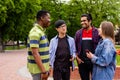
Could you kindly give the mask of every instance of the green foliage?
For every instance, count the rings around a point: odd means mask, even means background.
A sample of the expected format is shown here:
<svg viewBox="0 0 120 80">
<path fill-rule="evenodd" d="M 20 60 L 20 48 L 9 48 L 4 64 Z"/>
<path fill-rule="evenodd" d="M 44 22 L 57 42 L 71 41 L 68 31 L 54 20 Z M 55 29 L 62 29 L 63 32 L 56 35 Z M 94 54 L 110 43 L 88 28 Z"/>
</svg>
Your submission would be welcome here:
<svg viewBox="0 0 120 80">
<path fill-rule="evenodd" d="M 35 17 L 38 10 L 43 9 L 50 11 L 51 17 L 51 26 L 47 29 L 47 33 L 49 40 L 58 33 L 56 31 L 54 25 L 54 24 L 56 20 L 61 19 L 65 20 L 68 27 L 68 29 L 67 34 L 68 34 L 73 37 L 74 37 L 76 31 L 81 28 L 80 22 L 80 18 L 81 14 L 87 13 L 91 13 L 93 18 L 93 20 L 92 22 L 95 27 L 99 27 L 99 23 L 100 25 L 101 21 L 106 20 L 112 21 L 114 24 L 118 24 L 119 26 L 120 18 L 120 0 L 70 0 L 70 2 L 68 3 L 66 3 L 61 0 L 0 0 L 0 36 L 4 41 L 9 40 L 25 40 L 26 36 L 27 38 L 28 33 L 32 26 L 35 20 Z M 1 36 L 2 34 L 2 38 Z"/>
<path fill-rule="evenodd" d="M 71 3 L 69 4 L 73 5 L 74 9 L 76 9 L 77 14 L 82 15 L 80 14 L 87 13 L 91 13 L 93 18 L 93 25 L 97 27 L 99 27 L 99 24 L 102 22 L 100 21 L 107 20 L 111 21 L 116 24 L 117 24 L 119 20 L 120 15 L 119 17 L 118 15 L 119 11 L 118 12 L 119 8 L 119 4 L 120 4 L 118 0 L 71 0 Z"/>
<path fill-rule="evenodd" d="M 31 0 L 1 0 L 0 2 L 0 6 L 2 9 L 0 11 L 0 21 L 1 19 L 0 23 L 1 23 L 0 27 L 2 38 L 3 41 L 10 40 L 25 40 L 26 36 L 27 38 L 28 33 L 32 26 L 32 24 L 33 24 L 35 20 L 36 12 L 41 8 L 39 4 L 40 4 L 40 0 L 33 0 L 35 1 Z"/>
<path fill-rule="evenodd" d="M 120 18 L 120 14 L 119 16 L 120 10 L 119 6 L 120 4 L 120 0 L 70 0 L 70 2 L 69 3 L 65 3 L 61 1 L 63 0 L 42 0 L 40 6 L 41 4 L 42 9 L 46 9 L 50 11 L 52 19 L 51 24 L 51 26 L 49 26 L 53 28 L 49 28 L 48 27 L 47 31 L 49 39 L 50 39 L 57 33 L 55 32 L 51 32 L 55 30 L 54 27 L 54 22 L 59 19 L 64 19 L 66 21 L 68 28 L 68 33 L 69 35 L 74 37 L 76 31 L 81 28 L 80 22 L 80 18 L 81 14 L 87 13 L 91 13 L 92 17 L 93 17 L 93 21 L 92 22 L 93 26 L 98 27 L 99 27 L 99 26 L 101 22 L 101 21 L 106 20 L 112 21 L 114 24 L 118 24 L 119 26 L 120 22 L 119 24 Z"/>
</svg>

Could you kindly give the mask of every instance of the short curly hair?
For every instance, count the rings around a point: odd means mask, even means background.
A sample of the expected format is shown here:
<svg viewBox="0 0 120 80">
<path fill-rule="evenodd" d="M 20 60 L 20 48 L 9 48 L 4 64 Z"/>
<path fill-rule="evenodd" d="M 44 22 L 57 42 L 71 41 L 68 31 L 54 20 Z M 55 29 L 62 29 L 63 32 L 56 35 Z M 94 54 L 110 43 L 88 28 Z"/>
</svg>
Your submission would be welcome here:
<svg viewBox="0 0 120 80">
<path fill-rule="evenodd" d="M 37 12 L 36 19 L 39 20 L 40 20 L 42 16 L 43 18 L 46 14 L 47 16 L 47 12 L 48 14 L 49 12 L 45 10 L 41 10 Z"/>
</svg>

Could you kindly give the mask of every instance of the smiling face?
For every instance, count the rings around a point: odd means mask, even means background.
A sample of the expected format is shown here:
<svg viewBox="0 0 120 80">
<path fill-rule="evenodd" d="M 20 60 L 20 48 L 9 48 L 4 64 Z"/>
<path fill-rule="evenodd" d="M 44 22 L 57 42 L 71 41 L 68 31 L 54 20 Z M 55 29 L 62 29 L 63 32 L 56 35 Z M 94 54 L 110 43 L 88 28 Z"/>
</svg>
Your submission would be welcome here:
<svg viewBox="0 0 120 80">
<path fill-rule="evenodd" d="M 81 24 L 83 28 L 88 29 L 91 25 L 91 21 L 92 20 L 88 21 L 87 17 L 83 16 L 85 17 L 81 17 Z"/>
<path fill-rule="evenodd" d="M 48 12 L 43 18 L 42 16 L 42 20 L 41 18 L 43 25 L 44 29 L 45 28 L 49 26 L 50 24 L 50 14 Z"/>
<path fill-rule="evenodd" d="M 66 34 L 67 30 L 67 28 L 66 24 L 62 24 L 62 25 L 55 29 L 57 30 L 59 34 Z"/>
</svg>

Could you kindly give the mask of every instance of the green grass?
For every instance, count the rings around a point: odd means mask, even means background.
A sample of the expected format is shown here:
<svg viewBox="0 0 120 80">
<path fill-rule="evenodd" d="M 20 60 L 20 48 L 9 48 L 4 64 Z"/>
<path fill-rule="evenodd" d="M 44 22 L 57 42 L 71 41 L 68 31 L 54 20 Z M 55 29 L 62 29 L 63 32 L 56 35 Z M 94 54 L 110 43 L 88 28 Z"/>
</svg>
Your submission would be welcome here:
<svg viewBox="0 0 120 80">
<path fill-rule="evenodd" d="M 24 45 L 20 46 L 19 48 L 16 46 L 5 46 L 5 50 L 14 50 L 23 49 L 27 47 Z"/>
<path fill-rule="evenodd" d="M 118 67 L 119 65 L 120 67 L 120 56 L 117 55 L 116 59 Z"/>
<path fill-rule="evenodd" d="M 120 45 L 115 45 L 116 49 L 120 49 Z"/>
<path fill-rule="evenodd" d="M 118 67 L 119 65 L 120 67 L 120 55 L 117 55 L 116 59 Z M 120 45 L 116 45 L 115 48 L 116 46 L 116 50 L 118 50 L 119 49 L 120 51 Z"/>
</svg>

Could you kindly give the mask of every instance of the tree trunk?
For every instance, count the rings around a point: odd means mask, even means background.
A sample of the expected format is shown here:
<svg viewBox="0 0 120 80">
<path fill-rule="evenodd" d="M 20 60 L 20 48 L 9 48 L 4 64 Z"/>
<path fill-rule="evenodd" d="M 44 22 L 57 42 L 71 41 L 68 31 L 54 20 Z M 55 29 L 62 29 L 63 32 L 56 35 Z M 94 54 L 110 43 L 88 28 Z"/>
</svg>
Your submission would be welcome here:
<svg viewBox="0 0 120 80">
<path fill-rule="evenodd" d="M 20 49 L 19 39 L 18 41 L 17 39 L 17 48 Z"/>
<path fill-rule="evenodd" d="M 2 39 L 1 32 L 0 33 L 0 52 L 4 52 L 4 47 Z"/>
</svg>

